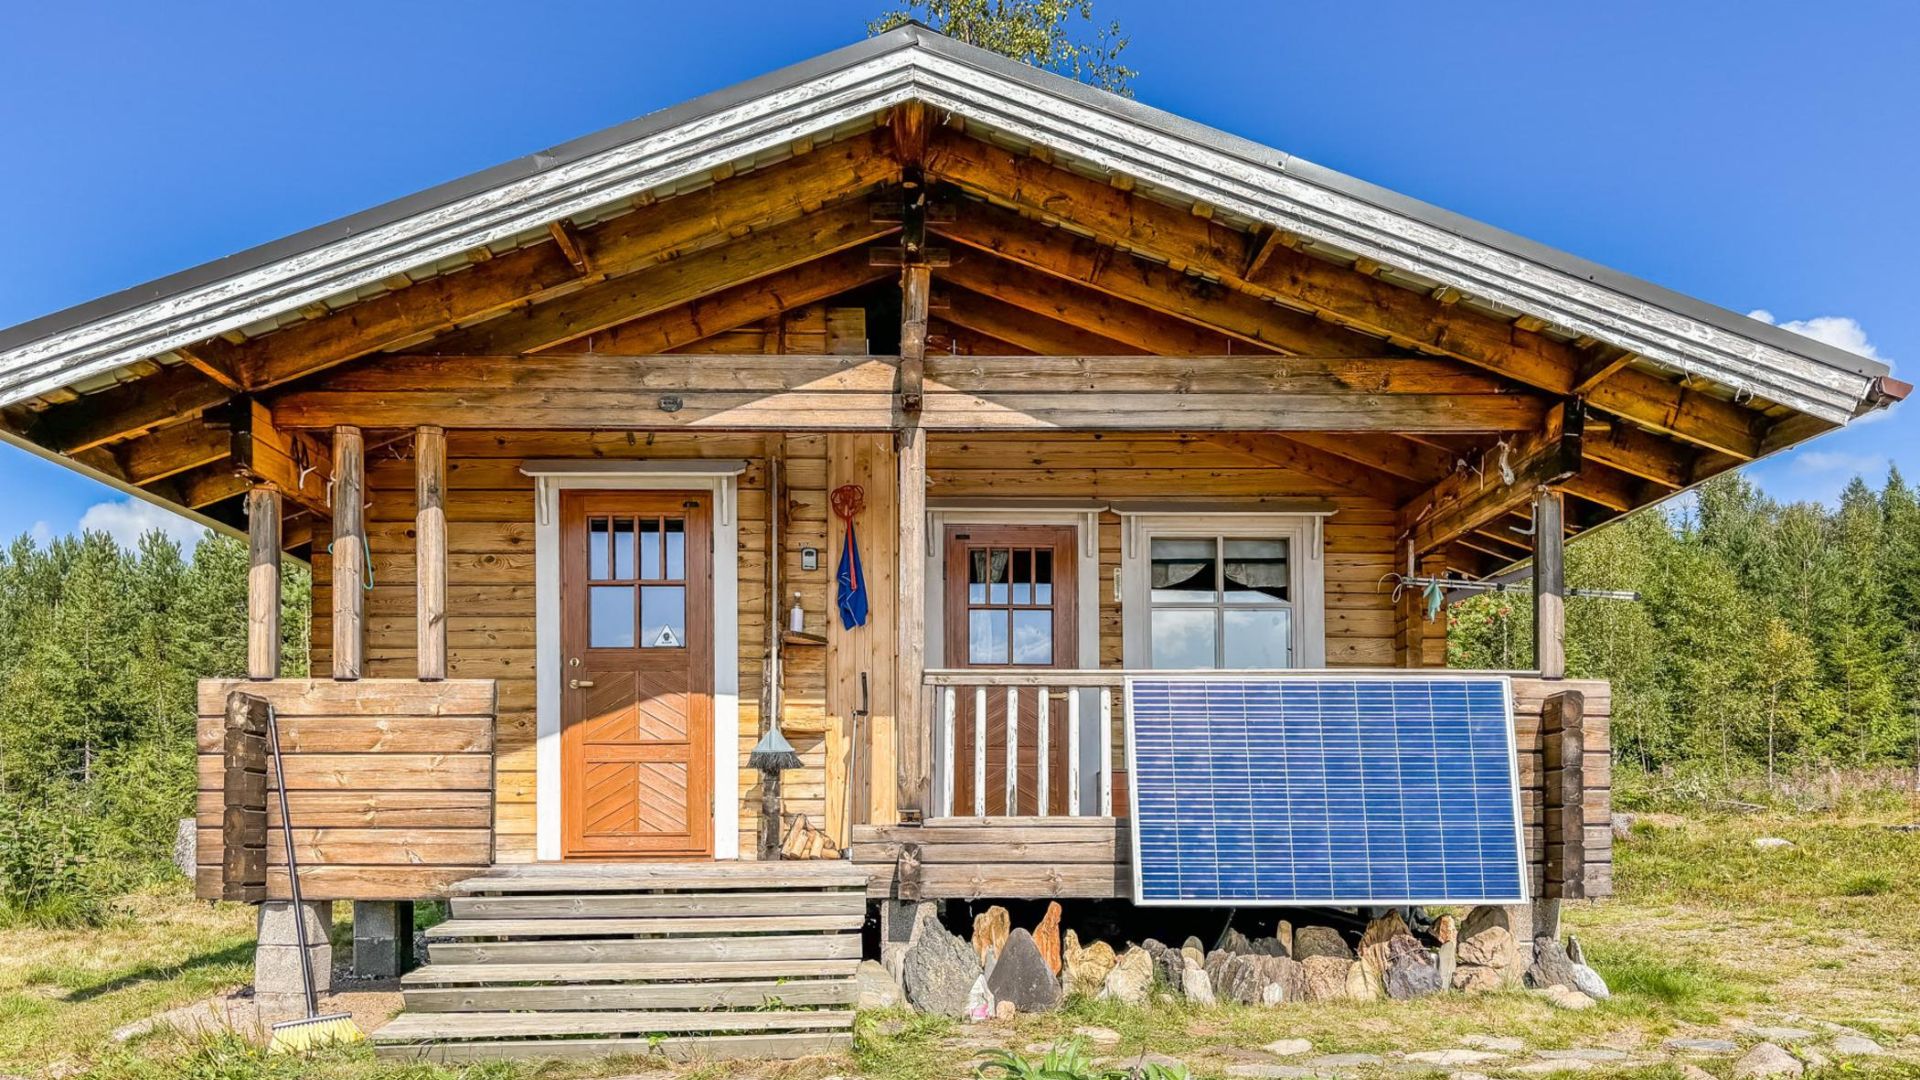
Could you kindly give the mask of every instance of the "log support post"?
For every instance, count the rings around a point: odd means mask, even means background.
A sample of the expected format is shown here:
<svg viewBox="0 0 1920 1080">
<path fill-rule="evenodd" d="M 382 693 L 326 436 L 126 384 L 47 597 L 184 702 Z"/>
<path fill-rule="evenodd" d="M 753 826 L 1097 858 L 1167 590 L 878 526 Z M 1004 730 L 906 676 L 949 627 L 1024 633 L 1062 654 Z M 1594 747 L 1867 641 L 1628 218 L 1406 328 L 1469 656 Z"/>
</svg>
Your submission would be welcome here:
<svg viewBox="0 0 1920 1080">
<path fill-rule="evenodd" d="M 1395 617 L 1395 664 L 1402 668 L 1444 667 L 1446 663 L 1446 611 L 1444 604 L 1436 620 L 1428 621 L 1426 596 L 1423 590 L 1409 588 L 1402 592 L 1396 604 Z M 1444 554 L 1431 554 L 1418 561 L 1417 571 L 1421 576 L 1438 577 L 1446 572 L 1446 560 Z"/>
<path fill-rule="evenodd" d="M 446 437 L 443 428 L 422 425 L 415 433 L 416 497 L 417 671 L 420 681 L 439 681 L 447 678 L 447 529 L 444 492 L 446 473 Z"/>
<path fill-rule="evenodd" d="M 1563 690 L 1548 697 L 1543 703 L 1541 724 L 1544 782 L 1543 805 L 1545 871 L 1543 895 L 1547 901 L 1585 898 L 1585 871 L 1584 768 L 1585 748 L 1584 695 L 1577 690 Z"/>
<path fill-rule="evenodd" d="M 1565 626 L 1564 501 L 1560 492 L 1544 486 L 1533 497 L 1534 555 L 1534 622 L 1536 666 L 1544 679 L 1563 679 L 1566 675 Z"/>
<path fill-rule="evenodd" d="M 281 612 L 281 557 L 283 502 L 281 491 L 271 484 L 257 484 L 248 490 L 246 501 L 249 537 L 248 607 L 248 677 L 257 681 L 273 680 L 280 675 L 282 655 Z"/>
<path fill-rule="evenodd" d="M 903 299 L 897 469 L 898 528 L 897 575 L 898 608 L 895 675 L 898 775 L 897 805 L 902 822 L 923 821 L 931 801 L 931 726 L 923 702 L 925 647 L 927 451 L 925 432 L 920 428 L 921 374 L 924 369 L 930 270 L 924 263 L 910 262 L 902 268 Z"/>
<path fill-rule="evenodd" d="M 360 429 L 342 425 L 334 429 L 333 460 L 335 471 L 331 502 L 334 522 L 332 549 L 333 677 L 337 680 L 358 680 L 363 672 L 365 591 L 368 572 L 365 521 L 364 443 Z"/>
</svg>

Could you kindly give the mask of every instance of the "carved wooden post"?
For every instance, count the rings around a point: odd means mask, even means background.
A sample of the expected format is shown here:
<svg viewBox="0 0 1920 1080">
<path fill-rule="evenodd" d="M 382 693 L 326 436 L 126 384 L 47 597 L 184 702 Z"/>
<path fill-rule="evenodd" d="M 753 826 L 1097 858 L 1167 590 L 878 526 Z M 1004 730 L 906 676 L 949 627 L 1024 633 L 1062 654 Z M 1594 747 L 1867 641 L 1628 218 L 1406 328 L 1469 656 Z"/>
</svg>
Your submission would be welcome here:
<svg viewBox="0 0 1920 1080">
<path fill-rule="evenodd" d="M 332 553 L 333 577 L 333 677 L 338 680 L 356 680 L 361 677 L 364 657 L 364 587 L 368 571 L 364 513 L 364 445 L 360 429 L 342 425 L 334 430 L 333 458 L 335 471 L 332 501 L 334 521 Z"/>
<path fill-rule="evenodd" d="M 446 465 L 446 437 L 443 428 L 423 425 L 416 430 L 415 443 L 416 486 L 416 566 L 417 596 L 416 611 L 418 679 L 428 681 L 444 680 L 447 676 L 447 531 L 444 500 Z"/>
<path fill-rule="evenodd" d="M 898 610 L 895 679 L 898 770 L 898 808 L 903 820 L 921 820 L 930 804 L 931 732 L 922 696 L 925 667 L 925 599 L 927 451 L 925 434 L 920 428 L 921 379 L 924 366 L 930 270 L 925 264 L 909 264 L 902 269 L 903 304 L 900 378 L 901 424 L 898 457 L 898 555 L 897 568 Z"/>
<path fill-rule="evenodd" d="M 1536 665 L 1544 679 L 1562 679 L 1566 675 L 1565 624 L 1564 504 L 1560 492 L 1543 487 L 1536 492 L 1533 503 L 1534 547 L 1534 616 Z"/>
<path fill-rule="evenodd" d="M 281 492 L 271 484 L 258 484 L 249 489 L 245 506 L 249 524 L 248 627 L 248 677 L 254 680 L 271 680 L 279 677 L 282 657 L 281 634 L 281 545 L 283 504 Z"/>
<path fill-rule="evenodd" d="M 1585 754 L 1584 695 L 1577 690 L 1565 690 L 1548 696 L 1542 705 L 1541 730 L 1544 778 L 1543 809 L 1545 858 L 1544 897 L 1555 899 L 1582 899 L 1585 895 L 1584 758 Z"/>
</svg>

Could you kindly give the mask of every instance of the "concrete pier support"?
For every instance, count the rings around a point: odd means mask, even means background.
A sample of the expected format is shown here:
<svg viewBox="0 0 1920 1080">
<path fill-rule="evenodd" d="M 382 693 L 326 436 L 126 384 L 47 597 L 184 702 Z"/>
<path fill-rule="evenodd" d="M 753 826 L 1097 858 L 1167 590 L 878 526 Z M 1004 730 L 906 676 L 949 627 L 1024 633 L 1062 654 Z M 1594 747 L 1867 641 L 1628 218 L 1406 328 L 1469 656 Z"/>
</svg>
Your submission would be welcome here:
<svg viewBox="0 0 1920 1080">
<path fill-rule="evenodd" d="M 295 905 L 289 901 L 268 901 L 260 905 L 257 918 L 258 935 L 255 965 L 255 1002 L 263 1024 L 304 1014 L 305 1002 L 295 918 Z M 299 905 L 298 917 L 302 919 L 308 943 L 308 955 L 318 995 L 331 993 L 332 951 L 329 937 L 333 914 L 331 901 L 307 901 Z"/>
<path fill-rule="evenodd" d="M 354 939 L 352 968 L 355 975 L 373 978 L 397 978 L 412 968 L 414 961 L 414 907 L 411 901 L 353 901 L 353 929 Z"/>
</svg>

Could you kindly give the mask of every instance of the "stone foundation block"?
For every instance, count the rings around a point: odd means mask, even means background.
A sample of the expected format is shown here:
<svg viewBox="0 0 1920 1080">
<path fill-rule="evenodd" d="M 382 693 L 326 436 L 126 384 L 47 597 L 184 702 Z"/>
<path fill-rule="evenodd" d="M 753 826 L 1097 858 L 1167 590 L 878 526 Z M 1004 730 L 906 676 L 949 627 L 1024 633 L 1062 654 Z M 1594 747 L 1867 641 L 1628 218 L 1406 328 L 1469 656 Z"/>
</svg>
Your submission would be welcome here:
<svg viewBox="0 0 1920 1080">
<path fill-rule="evenodd" d="M 411 901 L 355 901 L 353 905 L 353 971 L 355 975 L 373 978 L 397 978 L 414 966 L 414 909 Z"/>
</svg>

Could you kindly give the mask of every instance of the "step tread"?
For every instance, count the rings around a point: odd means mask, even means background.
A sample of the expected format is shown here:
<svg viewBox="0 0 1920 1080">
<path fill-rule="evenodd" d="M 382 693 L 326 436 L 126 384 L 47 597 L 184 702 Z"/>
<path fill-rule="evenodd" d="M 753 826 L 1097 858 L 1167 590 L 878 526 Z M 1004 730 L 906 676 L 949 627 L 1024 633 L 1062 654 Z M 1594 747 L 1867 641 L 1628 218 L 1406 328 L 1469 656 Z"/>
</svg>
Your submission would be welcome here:
<svg viewBox="0 0 1920 1080">
<path fill-rule="evenodd" d="M 760 1008 L 770 1003 L 788 1006 L 852 1005 L 858 997 L 858 986 L 852 978 L 797 979 L 701 982 L 604 983 L 526 986 L 411 986 L 403 992 L 406 1009 L 411 1012 L 468 1012 L 706 1009 L 719 1008 Z"/>
<path fill-rule="evenodd" d="M 654 962 L 677 961 L 692 964 L 731 960 L 743 961 L 859 958 L 862 948 L 860 935 L 851 933 L 750 936 L 677 936 L 646 938 L 547 938 L 503 941 L 443 940 L 429 944 L 429 960 L 442 963 L 557 963 L 600 964 L 614 962 Z"/>
<path fill-rule="evenodd" d="M 701 1032 L 766 1032 L 792 1030 L 850 1030 L 854 1014 L 849 1010 L 767 1010 L 728 1012 L 640 1011 L 610 1011 L 570 1012 L 400 1013 L 370 1036 L 381 1043 L 476 1039 Z"/>
<path fill-rule="evenodd" d="M 707 916 L 608 918 L 580 917 L 534 918 L 454 918 L 425 930 L 429 941 L 475 937 L 540 938 L 565 938 L 613 935 L 670 935 L 696 937 L 705 935 L 857 930 L 864 924 L 865 912 L 828 915 L 711 917 Z"/>
<path fill-rule="evenodd" d="M 854 913 L 865 914 L 867 899 L 863 891 L 779 891 L 761 892 L 566 893 L 556 894 L 532 893 L 497 896 L 458 896 L 451 898 L 451 911 L 455 918 L 694 917 L 751 916 L 756 914 L 815 915 Z"/>
<path fill-rule="evenodd" d="M 776 889 L 791 890 L 865 888 L 869 872 L 842 860 L 750 862 L 746 861 L 686 863 L 538 863 L 498 865 L 481 874 L 462 880 L 452 888 L 456 895 L 491 892 L 660 890 L 681 888 L 714 891 L 737 889 Z"/>
<path fill-rule="evenodd" d="M 599 1039 L 593 1038 L 509 1040 L 425 1043 L 373 1043 L 376 1057 L 393 1060 L 422 1060 L 453 1063 L 505 1060 L 600 1059 L 616 1055 L 658 1057 L 677 1062 L 696 1062 L 745 1059 L 792 1059 L 811 1055 L 841 1053 L 852 1049 L 853 1037 L 849 1030 L 787 1033 L 675 1037 L 660 1039 L 628 1038 Z"/>
<path fill-rule="evenodd" d="M 817 977 L 850 978 L 858 967 L 858 958 L 833 960 L 762 960 L 712 961 L 693 964 L 682 961 L 651 962 L 430 964 L 403 975 L 402 986 L 494 985 L 520 983 L 682 982 L 695 977 L 712 980 Z"/>
</svg>

